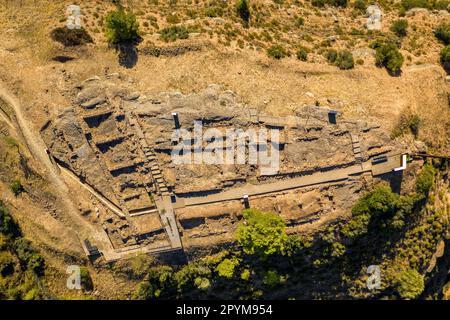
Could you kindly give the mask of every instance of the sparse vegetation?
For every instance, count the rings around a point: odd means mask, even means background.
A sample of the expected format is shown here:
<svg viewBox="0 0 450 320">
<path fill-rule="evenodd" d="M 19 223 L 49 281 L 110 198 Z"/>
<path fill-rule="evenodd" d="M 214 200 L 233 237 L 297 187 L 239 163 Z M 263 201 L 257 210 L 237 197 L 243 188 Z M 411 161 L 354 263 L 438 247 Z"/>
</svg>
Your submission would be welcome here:
<svg viewBox="0 0 450 320">
<path fill-rule="evenodd" d="M 412 133 L 417 139 L 417 136 L 418 138 L 421 121 L 420 117 L 415 113 L 408 110 L 407 110 L 401 114 L 398 123 L 394 129 L 392 135 L 393 138 L 400 136 L 408 132 Z"/>
<path fill-rule="evenodd" d="M 172 27 L 168 27 L 161 30 L 161 39 L 165 41 L 166 42 L 172 42 L 177 40 L 178 39 L 186 39 L 189 37 L 189 33 L 187 29 L 185 27 L 181 26 L 170 26 Z"/>
</svg>

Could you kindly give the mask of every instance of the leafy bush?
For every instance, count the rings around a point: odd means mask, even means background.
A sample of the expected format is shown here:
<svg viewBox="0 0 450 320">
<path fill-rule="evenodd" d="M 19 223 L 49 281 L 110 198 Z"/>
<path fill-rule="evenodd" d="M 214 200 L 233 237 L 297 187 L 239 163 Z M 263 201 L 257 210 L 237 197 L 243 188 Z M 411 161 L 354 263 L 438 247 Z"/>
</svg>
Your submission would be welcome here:
<svg viewBox="0 0 450 320">
<path fill-rule="evenodd" d="M 14 195 L 17 196 L 24 191 L 24 189 L 20 181 L 19 180 L 15 180 L 10 184 L 10 188 Z"/>
<path fill-rule="evenodd" d="M 267 49 L 267 54 L 271 57 L 278 60 L 283 58 L 287 56 L 288 54 L 284 47 L 280 45 L 272 45 L 271 47 Z"/>
<path fill-rule="evenodd" d="M 442 49 L 440 53 L 440 61 L 443 67 L 446 71 L 450 73 L 450 45 L 448 45 Z"/>
<path fill-rule="evenodd" d="M 338 7 L 346 7 L 348 3 L 348 0 L 311 0 L 311 4 L 316 7 L 323 7 L 326 5 L 328 5 Z"/>
<path fill-rule="evenodd" d="M 389 186 L 379 185 L 371 191 L 362 196 L 352 208 L 352 219 L 341 229 L 343 236 L 350 238 L 356 238 L 365 234 L 369 231 L 368 228 L 372 218 L 387 217 L 391 216 L 396 212 L 398 200 L 398 195 L 392 192 L 391 188 Z"/>
<path fill-rule="evenodd" d="M 329 63 L 335 63 L 338 54 L 337 50 L 333 49 L 330 49 L 326 51 L 325 56 Z"/>
<path fill-rule="evenodd" d="M 0 274 L 2 277 L 6 277 L 14 272 L 14 267 L 15 263 L 13 257 L 9 252 L 3 251 L 4 252 L 0 252 Z"/>
<path fill-rule="evenodd" d="M 276 214 L 268 212 L 262 212 L 257 210 L 249 209 L 243 211 L 244 223 L 240 224 L 237 229 L 235 235 L 238 242 L 243 248 L 243 251 L 247 254 L 257 254 L 263 257 L 275 254 L 280 254 L 284 251 L 287 240 L 287 236 L 285 232 L 285 225 L 282 219 Z"/>
<path fill-rule="evenodd" d="M 397 290 L 400 296 L 404 299 L 414 299 L 418 298 L 421 293 L 423 292 L 424 288 L 424 277 L 417 271 L 413 269 L 407 269 L 409 270 L 401 271 L 397 278 L 398 280 L 398 285 Z"/>
<path fill-rule="evenodd" d="M 303 47 L 299 48 L 296 54 L 297 58 L 298 59 L 302 61 L 307 61 L 308 53 L 307 49 Z"/>
<path fill-rule="evenodd" d="M 327 2 L 326 0 L 311 0 L 311 2 L 312 6 L 319 7 L 324 7 Z"/>
<path fill-rule="evenodd" d="M 235 268 L 239 263 L 237 259 L 225 259 L 217 266 L 216 271 L 218 272 L 219 276 L 224 277 L 228 279 L 230 279 L 233 277 Z"/>
<path fill-rule="evenodd" d="M 336 7 L 347 7 L 348 1 L 349 0 L 328 0 L 328 4 Z"/>
<path fill-rule="evenodd" d="M 236 5 L 236 10 L 241 19 L 246 23 L 248 23 L 250 18 L 249 1 L 247 0 L 238 0 L 237 4 Z"/>
<path fill-rule="evenodd" d="M 428 0 L 402 0 L 401 3 L 401 7 L 405 10 L 409 10 L 415 8 L 429 8 L 429 4 Z"/>
<path fill-rule="evenodd" d="M 284 281 L 283 277 L 278 274 L 275 270 L 269 270 L 264 274 L 263 283 L 266 287 L 271 288 L 275 287 L 276 286 Z"/>
<path fill-rule="evenodd" d="M 367 7 L 367 1 L 365 0 L 357 0 L 353 3 L 353 7 L 358 10 L 361 11 L 365 11 Z"/>
<path fill-rule="evenodd" d="M 38 275 L 42 274 L 44 270 L 44 261 L 42 257 L 36 252 L 34 250 L 31 245 L 31 242 L 23 238 L 19 238 L 14 241 L 14 249 L 19 259 L 22 266 L 27 269 Z"/>
<path fill-rule="evenodd" d="M 105 19 L 105 24 L 106 36 L 110 44 L 115 44 L 131 42 L 135 42 L 140 39 L 139 30 L 139 25 L 136 19 L 136 16 L 131 12 L 127 12 L 122 8 L 108 13 Z"/>
<path fill-rule="evenodd" d="M 162 267 L 151 268 L 148 273 L 144 281 L 140 283 L 137 290 L 134 295 L 134 299 L 147 300 L 158 298 L 167 293 L 170 293 L 174 288 L 173 271 L 171 267 L 167 266 L 160 266 Z"/>
<path fill-rule="evenodd" d="M 20 231 L 18 226 L 14 221 L 7 210 L 2 201 L 0 199 L 0 233 L 8 237 L 15 237 L 20 236 Z"/>
<path fill-rule="evenodd" d="M 395 21 L 394 21 L 392 25 L 391 26 L 391 31 L 395 33 L 397 36 L 402 37 L 407 36 L 408 22 L 406 19 L 400 19 Z"/>
<path fill-rule="evenodd" d="M 83 289 L 88 291 L 92 291 L 94 288 L 93 282 L 88 269 L 84 266 L 81 266 L 80 269 L 80 279 L 81 285 Z"/>
<path fill-rule="evenodd" d="M 392 43 L 383 43 L 375 42 L 370 46 L 376 50 L 376 64 L 380 67 L 384 66 L 390 73 L 396 74 L 400 71 L 404 61 L 404 57 L 399 51 L 396 45 Z"/>
<path fill-rule="evenodd" d="M 434 179 L 436 172 L 433 166 L 429 164 L 426 164 L 422 169 L 419 174 L 416 181 L 416 189 L 418 193 L 427 196 L 430 190 L 433 185 Z"/>
<path fill-rule="evenodd" d="M 161 39 L 165 41 L 165 42 L 174 41 L 178 39 L 186 39 L 189 37 L 189 33 L 187 29 L 183 26 L 170 26 L 172 27 L 168 27 L 161 30 Z"/>
<path fill-rule="evenodd" d="M 354 66 L 354 61 L 352 53 L 349 51 L 346 50 L 338 52 L 338 53 L 336 57 L 335 65 L 339 67 L 340 69 L 345 70 L 352 69 Z"/>
</svg>

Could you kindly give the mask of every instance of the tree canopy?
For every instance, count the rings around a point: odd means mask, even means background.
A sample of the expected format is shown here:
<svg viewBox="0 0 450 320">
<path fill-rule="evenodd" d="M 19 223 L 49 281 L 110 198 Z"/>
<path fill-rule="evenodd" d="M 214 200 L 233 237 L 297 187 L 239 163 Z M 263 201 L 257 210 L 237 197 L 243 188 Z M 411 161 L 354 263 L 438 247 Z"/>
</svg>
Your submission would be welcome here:
<svg viewBox="0 0 450 320">
<path fill-rule="evenodd" d="M 243 251 L 247 254 L 256 254 L 262 256 L 268 256 L 274 254 L 282 254 L 285 248 L 288 237 L 285 232 L 285 224 L 279 216 L 273 213 L 260 211 L 253 209 L 243 210 L 244 222 L 238 228 L 236 232 L 236 238 L 239 244 L 243 247 Z"/>
</svg>

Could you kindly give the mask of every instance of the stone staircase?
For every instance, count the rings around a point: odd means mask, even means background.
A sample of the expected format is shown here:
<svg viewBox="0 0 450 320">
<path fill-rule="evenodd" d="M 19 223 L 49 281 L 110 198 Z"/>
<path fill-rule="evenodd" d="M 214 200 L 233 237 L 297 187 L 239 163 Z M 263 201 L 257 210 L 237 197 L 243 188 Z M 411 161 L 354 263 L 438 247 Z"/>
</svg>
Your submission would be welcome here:
<svg viewBox="0 0 450 320">
<path fill-rule="evenodd" d="M 350 133 L 350 135 L 352 143 L 353 152 L 357 163 L 361 163 L 363 159 L 362 160 L 362 155 L 360 141 L 358 136 L 352 133 Z"/>
</svg>

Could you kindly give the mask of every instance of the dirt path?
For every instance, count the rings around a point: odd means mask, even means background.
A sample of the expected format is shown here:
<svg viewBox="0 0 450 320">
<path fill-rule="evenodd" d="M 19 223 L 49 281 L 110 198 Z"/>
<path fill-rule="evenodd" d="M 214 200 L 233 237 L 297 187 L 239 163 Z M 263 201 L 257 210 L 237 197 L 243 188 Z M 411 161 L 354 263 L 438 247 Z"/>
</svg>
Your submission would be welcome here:
<svg viewBox="0 0 450 320">
<path fill-rule="evenodd" d="M 102 247 L 106 248 L 111 247 L 106 235 L 81 217 L 77 209 L 70 199 L 67 185 L 62 181 L 56 168 L 45 151 L 46 147 L 38 132 L 33 131 L 33 124 L 28 121 L 23 114 L 20 103 L 13 95 L 9 94 L 0 82 L 0 98 L 10 105 L 14 112 L 18 128 L 24 139 L 31 153 L 36 160 L 41 163 L 45 171 L 45 175 L 49 182 L 54 186 L 54 190 L 64 206 L 64 210 L 61 210 L 66 227 L 73 229 L 80 239 L 88 238 L 94 240 L 95 244 L 100 248 Z"/>
</svg>

